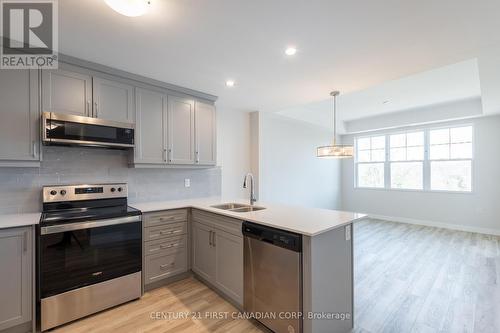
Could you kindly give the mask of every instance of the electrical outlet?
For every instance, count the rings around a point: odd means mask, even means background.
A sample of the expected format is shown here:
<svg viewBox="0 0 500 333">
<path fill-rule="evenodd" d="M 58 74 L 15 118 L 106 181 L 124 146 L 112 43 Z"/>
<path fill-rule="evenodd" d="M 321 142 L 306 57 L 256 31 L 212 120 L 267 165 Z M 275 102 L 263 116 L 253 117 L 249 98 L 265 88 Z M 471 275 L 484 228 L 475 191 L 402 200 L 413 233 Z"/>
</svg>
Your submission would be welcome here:
<svg viewBox="0 0 500 333">
<path fill-rule="evenodd" d="M 184 180 L 184 184 L 186 188 L 189 188 L 190 186 L 190 180 L 191 179 L 187 178 Z"/>
<path fill-rule="evenodd" d="M 351 225 L 349 225 L 345 227 L 345 240 L 347 241 L 351 239 Z"/>
</svg>

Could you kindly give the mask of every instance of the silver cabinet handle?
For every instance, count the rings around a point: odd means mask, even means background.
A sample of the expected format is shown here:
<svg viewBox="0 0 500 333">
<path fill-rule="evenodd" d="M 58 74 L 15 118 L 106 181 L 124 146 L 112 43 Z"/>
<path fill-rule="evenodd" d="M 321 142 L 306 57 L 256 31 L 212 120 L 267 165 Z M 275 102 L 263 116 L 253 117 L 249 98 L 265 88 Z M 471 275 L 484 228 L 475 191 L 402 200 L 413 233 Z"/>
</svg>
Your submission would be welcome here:
<svg viewBox="0 0 500 333">
<path fill-rule="evenodd" d="M 197 151 L 195 152 L 196 160 L 195 162 L 198 163 L 200 162 L 199 157 L 199 151 Z"/>
<path fill-rule="evenodd" d="M 28 234 L 26 230 L 23 234 L 23 252 L 26 253 L 27 251 Z"/>
<path fill-rule="evenodd" d="M 32 155 L 35 159 L 37 155 L 36 150 L 37 144 L 36 146 L 36 141 L 33 140 L 32 143 L 32 147 L 33 151 Z"/>
<path fill-rule="evenodd" d="M 161 270 L 162 269 L 165 269 L 171 267 L 175 265 L 175 263 L 172 263 L 168 264 L 160 265 Z"/>
<path fill-rule="evenodd" d="M 167 154 L 168 162 L 171 163 L 172 161 L 172 156 L 171 158 L 172 153 L 172 149 L 170 147 L 168 150 L 168 156 Z"/>
<path fill-rule="evenodd" d="M 212 231 L 209 231 L 209 245 L 212 246 Z"/>
<path fill-rule="evenodd" d="M 168 159 L 167 154 L 168 156 L 167 152 L 167 149 L 163 149 L 163 158 L 164 162 L 167 162 L 167 157 Z"/>
<path fill-rule="evenodd" d="M 96 101 L 94 101 L 94 105 L 95 109 L 94 108 L 95 112 L 94 117 L 97 118 L 98 118 L 98 102 Z"/>
<path fill-rule="evenodd" d="M 90 118 L 91 114 L 91 109 L 90 111 L 91 101 L 89 100 L 87 100 L 87 114 Z"/>
<path fill-rule="evenodd" d="M 216 247 L 216 233 L 214 230 L 212 233 L 213 240 L 212 243 L 213 247 Z"/>
</svg>

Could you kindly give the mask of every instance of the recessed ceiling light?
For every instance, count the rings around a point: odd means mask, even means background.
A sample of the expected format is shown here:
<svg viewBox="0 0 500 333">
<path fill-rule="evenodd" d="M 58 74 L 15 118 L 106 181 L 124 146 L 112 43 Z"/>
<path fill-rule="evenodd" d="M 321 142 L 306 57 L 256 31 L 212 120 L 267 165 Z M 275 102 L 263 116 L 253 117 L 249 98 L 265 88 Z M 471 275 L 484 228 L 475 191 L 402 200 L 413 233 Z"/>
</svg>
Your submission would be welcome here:
<svg viewBox="0 0 500 333">
<path fill-rule="evenodd" d="M 150 0 L 104 0 L 107 5 L 117 12 L 123 15 L 131 17 L 135 17 L 143 15 L 146 13 L 151 2 Z"/>
<path fill-rule="evenodd" d="M 225 83 L 227 87 L 234 87 L 235 83 L 235 81 L 233 80 L 227 80 L 226 83 Z"/>
<path fill-rule="evenodd" d="M 295 47 L 288 47 L 287 49 L 286 47 L 285 54 L 288 56 L 292 56 L 296 54 L 297 50 Z"/>
</svg>

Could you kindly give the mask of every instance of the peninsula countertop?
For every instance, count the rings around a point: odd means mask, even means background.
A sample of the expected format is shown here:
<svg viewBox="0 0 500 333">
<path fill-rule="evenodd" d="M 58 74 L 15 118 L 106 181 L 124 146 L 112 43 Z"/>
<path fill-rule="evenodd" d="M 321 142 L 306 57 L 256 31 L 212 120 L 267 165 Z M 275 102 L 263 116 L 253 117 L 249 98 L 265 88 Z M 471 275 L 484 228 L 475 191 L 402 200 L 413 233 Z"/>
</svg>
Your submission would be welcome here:
<svg viewBox="0 0 500 333">
<path fill-rule="evenodd" d="M 149 202 L 130 204 L 133 207 L 142 211 L 143 213 L 166 210 L 184 208 L 194 208 L 242 220 L 256 223 L 301 234 L 307 236 L 315 236 L 323 233 L 343 226 L 365 217 L 367 215 L 358 213 L 326 209 L 304 207 L 265 202 L 256 202 L 254 206 L 265 207 L 265 209 L 251 212 L 234 212 L 211 207 L 218 204 L 230 202 L 248 204 L 248 200 L 233 200 L 217 198 L 201 198 L 199 199 Z"/>
</svg>

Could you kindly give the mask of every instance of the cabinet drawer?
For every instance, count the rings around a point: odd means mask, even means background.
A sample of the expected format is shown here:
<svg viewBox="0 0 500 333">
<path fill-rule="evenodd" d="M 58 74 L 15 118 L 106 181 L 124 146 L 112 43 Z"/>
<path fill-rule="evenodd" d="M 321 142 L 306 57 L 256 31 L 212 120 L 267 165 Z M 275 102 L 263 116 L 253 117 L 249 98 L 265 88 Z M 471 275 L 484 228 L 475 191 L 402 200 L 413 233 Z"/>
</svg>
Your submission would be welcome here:
<svg viewBox="0 0 500 333">
<path fill-rule="evenodd" d="M 148 227 L 158 226 L 171 223 L 182 222 L 187 221 L 188 214 L 186 209 L 179 210 L 175 210 L 158 212 L 145 214 L 145 226 Z"/>
<path fill-rule="evenodd" d="M 187 233 L 187 222 L 182 222 L 178 223 L 172 223 L 165 225 L 154 227 L 145 228 L 145 241 L 148 241 L 160 239 L 173 236 L 182 235 Z"/>
<path fill-rule="evenodd" d="M 145 243 L 145 255 L 147 256 L 151 255 L 166 254 L 171 254 L 185 249 L 187 241 L 186 240 L 186 235 L 175 237 L 170 237 L 153 241 Z"/>
<path fill-rule="evenodd" d="M 181 251 L 170 255 L 160 256 L 150 256 L 146 257 L 145 262 L 146 270 L 145 276 L 146 284 L 181 273 L 187 271 L 187 256 L 186 251 Z"/>
<path fill-rule="evenodd" d="M 210 225 L 214 227 L 227 232 L 236 236 L 242 237 L 242 221 L 237 219 L 213 213 L 197 209 L 193 209 L 192 214 L 192 220 L 198 222 L 208 225 Z"/>
</svg>

